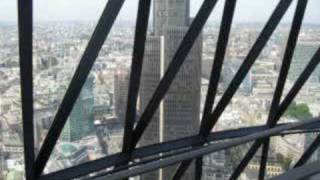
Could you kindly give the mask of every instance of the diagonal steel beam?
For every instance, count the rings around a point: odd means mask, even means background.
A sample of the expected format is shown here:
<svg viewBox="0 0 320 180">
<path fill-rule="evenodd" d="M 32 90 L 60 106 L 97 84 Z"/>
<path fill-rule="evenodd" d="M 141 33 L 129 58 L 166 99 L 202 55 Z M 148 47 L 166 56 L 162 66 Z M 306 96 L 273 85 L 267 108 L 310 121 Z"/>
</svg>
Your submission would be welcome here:
<svg viewBox="0 0 320 180">
<path fill-rule="evenodd" d="M 131 70 L 130 81 L 128 92 L 127 109 L 125 122 L 124 135 L 123 143 L 122 152 L 126 153 L 132 151 L 131 147 L 132 141 L 132 135 L 134 123 L 136 115 L 136 110 L 138 93 L 140 84 L 140 80 L 144 54 L 146 38 L 147 31 L 149 18 L 150 8 L 151 4 L 151 0 L 140 0 L 139 5 L 137 18 L 135 36 L 133 54 Z"/>
<path fill-rule="evenodd" d="M 37 177 L 41 174 L 60 135 L 70 113 L 71 113 L 73 106 L 77 99 L 95 61 L 102 46 L 108 35 L 119 12 L 125 0 L 109 0 L 102 14 L 84 53 L 77 68 L 56 115 L 45 139 L 41 148 L 38 156 L 35 163 L 35 173 Z"/>
<path fill-rule="evenodd" d="M 234 78 L 232 80 L 229 86 L 223 95 L 221 99 L 214 110 L 207 118 L 203 119 L 202 124 L 199 135 L 204 139 L 209 135 L 212 129 L 217 122 L 219 118 L 230 101 L 240 85 L 243 80 L 247 74 L 269 39 L 272 34 L 282 18 L 292 2 L 292 0 L 288 1 L 284 0 L 281 0 L 274 11 L 263 29 L 258 38 L 245 59 L 243 63 L 240 67 Z M 202 145 L 203 143 L 201 141 L 194 145 Z M 177 176 L 172 179 L 178 179 L 182 176 Z M 177 171 L 182 171 L 178 169 Z M 178 172 L 180 174 L 184 174 L 179 172 Z"/>
<path fill-rule="evenodd" d="M 139 89 L 144 55 L 146 38 L 148 26 L 150 10 L 151 0 L 140 0 L 139 2 L 137 18 L 136 25 L 134 45 L 131 69 L 130 82 L 128 91 L 127 108 L 125 120 L 124 132 L 122 150 L 123 153 L 128 153 L 129 156 L 131 152 L 132 137 L 133 129 L 136 115 L 136 111 L 137 101 Z"/>
<path fill-rule="evenodd" d="M 232 180 L 233 180 L 237 179 L 244 170 L 252 158 L 255 153 L 257 152 L 260 147 L 262 143 L 261 141 L 258 141 L 254 143 L 250 148 L 247 153 L 236 168 L 235 169 L 229 179 Z"/>
<path fill-rule="evenodd" d="M 202 124 L 200 131 L 200 137 L 206 138 L 216 123 L 235 93 L 243 80 L 252 66 L 266 44 L 270 37 L 282 18 L 292 2 L 292 0 L 290 1 L 283 0 L 279 2 L 279 3 L 269 19 L 267 23 L 260 34 L 257 40 L 251 49 L 249 53 L 233 79 L 232 80 L 229 86 L 214 110 L 206 119 L 203 119 Z M 201 145 L 202 141 L 197 143 Z M 175 178 L 179 180 L 179 177 Z"/>
<path fill-rule="evenodd" d="M 80 165 L 68 168 L 52 173 L 41 176 L 40 180 L 41 179 L 45 180 L 54 179 L 59 179 L 59 180 L 76 178 L 116 165 L 126 162 L 130 159 L 126 154 L 122 153 L 118 153 L 97 160 L 84 163 Z M 141 159 L 149 156 L 158 155 L 156 154 L 187 148 L 192 146 L 195 141 L 199 140 L 199 135 L 194 135 L 196 136 L 192 136 L 180 139 L 152 145 L 141 147 L 133 150 L 132 153 L 131 159 Z M 237 129 L 223 131 L 213 132 L 207 137 L 207 142 L 211 142 L 236 138 L 242 137 L 248 135 L 268 129 L 268 128 L 265 124 L 260 126 L 248 127 Z M 287 131 L 282 132 L 280 135 L 282 136 L 290 134 L 297 134 L 306 133 L 319 132 L 320 128 L 320 121 L 306 125 Z M 284 124 L 278 124 L 275 126 L 282 126 L 290 123 L 286 123 Z"/>
<path fill-rule="evenodd" d="M 319 134 L 316 138 L 311 144 L 308 148 L 303 154 L 297 162 L 294 167 L 295 168 L 299 167 L 303 165 L 307 162 L 317 149 L 319 147 L 320 143 L 320 137 Z"/>
<path fill-rule="evenodd" d="M 32 41 L 33 25 L 33 0 L 18 0 L 18 17 L 19 39 L 19 50 L 20 62 L 19 60 L 20 67 L 21 95 L 22 107 L 23 129 L 24 154 L 25 164 L 26 179 L 29 180 L 33 179 L 34 175 L 34 168 L 33 166 L 35 158 L 34 143 L 33 108 L 33 65 L 32 61 L 33 55 L 33 45 Z"/>
<path fill-rule="evenodd" d="M 320 47 L 313 56 L 311 60 L 301 74 L 298 79 L 290 90 L 289 92 L 280 105 L 279 104 L 278 110 L 275 116 L 273 118 L 278 120 L 272 122 L 270 126 L 274 126 L 280 118 L 291 103 L 308 79 L 319 63 L 320 61 Z M 252 158 L 254 154 L 258 149 L 262 143 L 263 141 L 259 140 L 261 141 L 256 141 L 249 151 L 250 153 L 245 154 L 245 157 L 237 167 L 233 173 L 231 177 L 231 179 L 236 179 L 241 173 L 247 165 Z"/>
<path fill-rule="evenodd" d="M 281 103 L 279 107 L 279 110 L 275 117 L 275 119 L 279 119 L 289 106 L 295 97 L 299 92 L 303 86 L 307 81 L 316 68 L 319 64 L 320 60 L 320 46 L 314 54 L 310 61 L 305 68 L 287 95 Z M 274 122 L 272 125 L 276 124 L 276 122 Z"/>
<path fill-rule="evenodd" d="M 143 165 L 150 162 L 158 161 L 165 158 L 170 157 L 183 153 L 187 152 L 193 149 L 189 148 L 184 148 L 179 150 L 171 151 L 169 152 L 164 155 L 163 154 L 159 155 L 151 156 L 153 157 L 144 158 L 134 161 L 129 164 L 118 166 L 111 170 L 106 172 L 98 173 L 97 177 L 98 176 L 104 176 L 111 175 L 117 173 L 121 171 L 127 170 L 131 168 L 137 167 L 138 166 Z M 95 179 L 95 177 L 91 178 L 94 179 Z M 124 178 L 127 179 L 129 178 Z"/>
<path fill-rule="evenodd" d="M 210 80 L 205 103 L 202 120 L 207 119 L 210 114 L 212 111 L 213 105 L 215 100 L 216 94 L 217 89 L 221 73 L 222 67 L 224 60 L 225 54 L 227 47 L 233 18 L 237 0 L 226 0 L 225 3 L 224 11 L 220 27 L 219 34 L 216 51 L 211 72 Z M 201 122 L 201 127 L 205 126 L 205 124 Z"/>
<path fill-rule="evenodd" d="M 316 150 L 319 147 L 320 143 L 320 136 L 319 134 L 316 138 L 311 144 L 306 151 L 305 151 L 296 164 L 295 167 L 298 167 L 305 164 L 310 158 L 312 155 Z M 318 57 L 315 57 L 313 58 L 315 62 L 312 63 L 314 64 L 319 64 L 320 58 L 320 46 L 318 50 L 319 51 L 317 51 L 315 56 L 318 55 Z M 314 70 L 314 68 L 308 66 L 307 68 L 309 67 L 312 72 Z M 313 65 L 315 66 L 317 65 Z"/>
<path fill-rule="evenodd" d="M 215 98 L 222 67 L 229 38 L 233 18 L 237 0 L 226 0 L 225 3 L 224 10 L 221 22 L 217 44 L 217 47 L 211 71 L 210 80 L 203 112 L 202 122 L 209 116 L 212 110 Z M 180 164 L 177 169 L 172 179 L 180 179 L 189 166 L 193 160 L 188 160 L 190 161 L 185 161 Z M 196 166 L 196 175 L 195 179 L 200 180 L 202 175 L 202 157 L 197 159 Z M 201 123 L 201 127 L 205 124 Z"/>
<path fill-rule="evenodd" d="M 273 118 L 274 117 L 277 111 L 281 98 L 287 77 L 294 52 L 301 27 L 305 12 L 308 1 L 309 0 L 299 0 L 296 6 L 296 10 L 294 16 L 285 52 L 283 59 L 283 61 L 277 83 L 270 110 L 269 115 L 267 121 L 267 126 L 272 127 L 276 124 L 273 122 L 278 120 Z M 261 160 L 260 164 L 259 179 L 263 180 L 265 176 L 266 165 L 267 163 L 269 147 L 270 143 L 270 139 L 266 138 L 263 142 L 263 146 Z M 271 126 L 272 122 L 274 124 Z"/>
<path fill-rule="evenodd" d="M 161 161 L 152 161 L 142 165 L 115 173 L 110 175 L 104 176 L 98 176 L 93 178 L 96 180 L 102 180 L 106 179 L 110 180 L 131 177 L 133 177 L 137 175 L 149 172 L 178 163 L 182 161 L 199 157 L 222 150 L 253 141 L 259 139 L 275 135 L 281 132 L 295 128 L 318 121 L 318 119 L 312 119 L 314 120 L 304 122 L 294 123 L 287 125 L 278 127 L 270 128 L 264 131 L 256 133 L 250 135 L 225 142 L 218 142 L 213 144 L 209 144 L 205 146 L 194 147 L 189 151 L 162 159 Z"/>
<path fill-rule="evenodd" d="M 317 162 L 313 162 L 307 165 L 302 166 L 294 169 L 290 170 L 287 172 L 281 175 L 272 178 L 269 180 L 296 180 L 307 179 L 312 176 L 320 173 L 320 161 L 315 161 Z"/>
<path fill-rule="evenodd" d="M 270 138 L 265 138 L 267 139 L 261 140 L 263 141 L 262 146 L 262 153 L 261 155 L 260 166 L 258 178 L 260 180 L 264 180 L 265 176 L 266 167 L 267 163 L 268 155 L 270 143 Z"/>
<path fill-rule="evenodd" d="M 205 0 L 202 5 L 181 43 L 166 71 L 164 75 L 156 89 L 153 95 L 134 130 L 133 134 L 133 138 L 132 149 L 136 146 L 142 135 L 144 131 L 147 127 L 150 122 L 152 117 L 159 106 L 161 101 L 165 95 L 179 70 L 187 56 L 197 38 L 206 22 L 213 9 L 216 4 L 217 0 Z"/>
<path fill-rule="evenodd" d="M 292 0 L 281 0 L 272 14 L 267 23 L 260 34 L 258 38 L 249 52 L 243 63 L 240 67 L 235 76 L 231 81 L 229 86 L 221 98 L 221 99 L 214 110 L 207 119 L 203 119 L 203 125 L 200 130 L 201 134 L 200 135 L 204 138 L 209 134 L 223 112 L 236 92 L 241 83 L 246 76 L 249 71 L 261 52 L 268 41 L 284 15 L 292 2 Z"/>
</svg>

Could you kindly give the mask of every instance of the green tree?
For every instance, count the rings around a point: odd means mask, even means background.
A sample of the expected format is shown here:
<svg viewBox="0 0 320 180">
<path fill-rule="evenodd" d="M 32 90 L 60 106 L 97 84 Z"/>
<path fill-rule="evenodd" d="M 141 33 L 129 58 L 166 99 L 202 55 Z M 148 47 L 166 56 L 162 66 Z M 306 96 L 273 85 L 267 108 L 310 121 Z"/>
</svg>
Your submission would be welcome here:
<svg viewBox="0 0 320 180">
<path fill-rule="evenodd" d="M 312 113 L 311 115 L 310 110 L 307 104 L 303 103 L 300 104 L 292 103 L 288 108 L 285 113 L 285 116 L 298 119 L 299 120 L 308 119 L 312 118 Z"/>
</svg>

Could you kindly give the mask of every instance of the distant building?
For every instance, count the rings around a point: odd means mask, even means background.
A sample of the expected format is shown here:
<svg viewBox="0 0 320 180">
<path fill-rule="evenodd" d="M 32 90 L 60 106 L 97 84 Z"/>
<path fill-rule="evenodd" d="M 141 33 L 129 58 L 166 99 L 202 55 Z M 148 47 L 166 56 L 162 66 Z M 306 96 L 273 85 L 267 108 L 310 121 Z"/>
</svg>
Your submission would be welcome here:
<svg viewBox="0 0 320 180">
<path fill-rule="evenodd" d="M 228 179 L 231 174 L 231 166 L 228 165 L 226 159 L 226 151 L 220 151 L 215 153 L 214 153 L 204 156 L 203 161 L 203 167 L 202 180 L 223 180 Z"/>
<path fill-rule="evenodd" d="M 118 117 L 114 116 L 110 116 L 100 120 L 96 120 L 95 123 L 95 129 L 98 140 L 104 154 L 112 154 L 121 151 L 123 136 L 123 124 L 120 124 L 119 121 Z"/>
<path fill-rule="evenodd" d="M 200 35 L 193 47 L 173 82 L 160 106 L 158 111 L 154 114 L 149 126 L 144 133 L 141 140 L 140 146 L 148 145 L 171 140 L 197 134 L 199 130 L 200 100 L 201 72 L 202 46 L 202 39 Z M 140 90 L 140 105 L 141 113 L 143 112 L 170 63 L 181 41 L 185 35 L 190 24 L 189 9 L 189 0 L 174 1 L 170 0 L 158 0 L 154 2 L 154 31 L 147 39 L 145 56 L 142 74 Z M 140 176 L 144 180 L 165 180 L 170 179 L 175 171 L 176 166 L 172 166 Z M 182 179 L 194 180 L 194 173 L 195 167 L 193 163 L 186 172 Z"/>
<path fill-rule="evenodd" d="M 288 75 L 288 79 L 294 81 L 298 78 L 315 53 L 319 46 L 319 42 L 309 41 L 300 41 L 296 46 L 289 73 Z M 312 84 L 316 84 L 320 83 L 320 67 L 317 67 L 310 77 L 308 82 Z"/>
<path fill-rule="evenodd" d="M 93 87 L 93 77 L 89 76 L 79 96 L 67 121 L 62 132 L 61 137 L 62 141 L 71 142 L 79 140 L 84 137 L 90 135 L 94 133 L 94 115 L 93 110 L 94 106 Z"/>
<path fill-rule="evenodd" d="M 47 172 L 52 172 L 77 165 L 85 162 L 89 161 L 89 158 L 87 150 L 85 146 L 81 146 L 77 144 L 71 143 L 61 143 L 59 144 L 58 144 L 54 151 L 52 155 L 52 160 L 48 161 L 48 163 L 46 169 Z"/>
<path fill-rule="evenodd" d="M 242 63 L 242 61 L 237 59 L 233 59 L 231 60 L 226 60 L 222 69 L 222 73 L 221 78 L 223 92 L 227 89 L 230 83 L 235 76 L 239 68 Z M 241 93 L 245 95 L 249 95 L 251 94 L 253 85 L 252 82 L 251 70 L 249 70 L 248 74 L 242 82 L 237 92 Z"/>
<path fill-rule="evenodd" d="M 47 70 L 53 68 L 53 67 L 58 65 L 58 61 L 59 62 L 57 58 L 53 56 L 46 56 L 42 57 L 38 57 L 38 61 L 39 61 L 36 67 L 37 70 Z"/>
<path fill-rule="evenodd" d="M 267 163 L 266 168 L 266 177 L 269 178 L 281 175 L 284 171 L 282 167 L 277 163 Z M 250 180 L 253 179 L 257 179 L 259 170 L 260 170 L 260 162 L 250 162 L 248 166 L 245 174 L 247 175 L 247 178 L 241 178 L 244 179 Z"/>
<path fill-rule="evenodd" d="M 281 175 L 285 171 L 281 164 L 281 163 L 277 157 L 276 152 L 275 154 L 274 148 L 272 145 L 269 150 L 268 156 L 268 160 L 266 166 L 266 172 L 265 177 L 268 179 L 275 176 Z M 246 180 L 257 179 L 259 174 L 260 166 L 261 155 L 262 155 L 261 149 L 260 148 L 245 170 L 241 179 Z"/>
<path fill-rule="evenodd" d="M 114 79 L 114 97 L 115 111 L 116 115 L 122 123 L 123 121 L 124 123 L 125 113 L 126 115 L 127 103 L 128 86 L 129 80 L 129 69 L 121 68 L 121 67 L 115 70 Z"/>
</svg>

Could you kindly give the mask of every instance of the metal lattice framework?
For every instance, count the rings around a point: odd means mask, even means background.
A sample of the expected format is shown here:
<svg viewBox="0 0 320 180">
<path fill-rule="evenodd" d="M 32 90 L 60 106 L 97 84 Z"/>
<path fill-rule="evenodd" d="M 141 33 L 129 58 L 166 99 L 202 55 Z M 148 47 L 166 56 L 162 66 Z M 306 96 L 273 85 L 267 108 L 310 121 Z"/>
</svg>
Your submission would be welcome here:
<svg viewBox="0 0 320 180">
<path fill-rule="evenodd" d="M 215 108 L 212 110 L 215 99 L 218 83 L 227 46 L 237 0 L 226 0 L 224 8 L 216 50 L 199 134 L 194 136 L 139 148 L 136 147 L 139 141 L 170 86 L 214 8 L 218 0 L 205 0 L 181 43 L 165 73 L 140 119 L 136 121 L 136 109 L 142 68 L 148 24 L 150 13 L 151 0 L 139 0 L 130 79 L 128 94 L 127 109 L 122 152 L 96 160 L 48 174 L 43 174 L 44 168 L 68 118 L 101 48 L 107 38 L 119 12 L 123 5 L 125 0 L 109 0 L 101 16 L 81 59 L 37 157 L 34 153 L 33 109 L 32 59 L 33 5 L 32 0 L 18 0 L 18 11 L 21 89 L 23 120 L 25 168 L 27 180 L 40 179 L 69 179 L 86 176 L 86 175 L 105 170 L 93 178 L 100 179 L 115 179 L 126 178 L 148 172 L 174 164 L 179 164 L 176 172 L 172 175 L 172 179 L 180 179 L 192 161 L 196 159 L 196 179 L 201 179 L 202 165 L 202 157 L 207 154 L 253 141 L 254 143 L 233 173 L 230 179 L 237 179 L 261 146 L 262 152 L 259 179 L 264 179 L 270 141 L 270 137 L 275 136 L 300 133 L 317 132 L 320 127 L 320 118 L 315 118 L 298 123 L 276 124 L 311 75 L 320 61 L 320 48 L 318 49 L 283 100 L 281 101 L 282 94 L 303 19 L 308 0 L 298 0 L 295 11 L 290 32 L 286 46 L 281 68 L 266 125 L 218 132 L 210 132 L 217 122 L 273 33 L 290 6 L 293 0 L 280 0 L 230 84 Z M 304 165 L 320 144 L 320 134 L 301 157 L 293 169 L 275 179 L 298 179 L 310 176 L 320 172 L 319 162 Z M 158 155 L 165 152 L 163 156 Z"/>
</svg>

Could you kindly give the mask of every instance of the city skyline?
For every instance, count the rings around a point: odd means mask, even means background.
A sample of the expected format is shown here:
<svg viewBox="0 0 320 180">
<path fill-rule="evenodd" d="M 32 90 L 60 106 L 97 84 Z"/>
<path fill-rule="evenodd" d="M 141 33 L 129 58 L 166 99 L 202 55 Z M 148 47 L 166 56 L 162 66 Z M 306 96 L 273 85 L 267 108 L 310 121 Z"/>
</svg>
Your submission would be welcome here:
<svg viewBox="0 0 320 180">
<path fill-rule="evenodd" d="M 97 0 L 93 3 L 89 3 L 85 0 L 48 0 L 44 1 L 34 1 L 34 18 L 35 22 L 50 21 L 91 21 L 96 22 L 100 16 L 104 8 L 107 1 L 105 0 Z M 278 2 L 278 0 L 270 0 L 261 7 L 261 0 L 256 1 L 248 0 L 238 0 L 236 8 L 234 22 L 264 22 L 269 16 Z M 17 6 L 16 1 L 8 0 L 2 0 L 0 3 L 0 22 L 17 22 Z M 120 12 L 118 19 L 118 21 L 130 21 L 135 22 L 136 13 L 138 2 L 138 0 L 131 0 L 129 1 L 125 1 L 123 8 Z M 309 0 L 305 17 L 304 23 L 320 24 L 320 11 L 318 11 L 318 7 L 320 7 L 320 1 L 316 0 Z M 219 0 L 209 19 L 209 22 L 219 22 L 222 13 L 224 1 Z M 192 18 L 195 15 L 203 1 L 191 0 L 191 9 L 190 14 Z M 296 4 L 295 0 L 284 17 L 283 22 L 291 22 L 293 13 Z M 82 15 L 86 13 L 86 17 Z M 245 10 L 250 8 L 250 11 Z"/>
<path fill-rule="evenodd" d="M 292 35 L 288 38 L 292 17 L 292 10 L 295 9 L 297 0 L 293 2 L 283 24 L 276 27 L 267 26 L 267 31 L 274 31 L 268 37 L 264 29 L 260 35 L 261 29 L 279 0 L 238 0 L 239 5 L 234 16 L 241 19 L 251 18 L 259 10 L 265 17 L 256 16 L 262 22 L 235 22 L 231 30 L 222 64 L 220 76 L 216 85 L 215 100 L 213 104 L 212 117 L 217 123 L 213 126 L 200 119 L 206 114 L 206 99 L 210 97 L 211 71 L 220 71 L 213 63 L 220 60 L 214 56 L 222 57 L 221 37 L 227 30 L 223 24 L 222 35 L 219 28 L 222 7 L 226 1 L 220 0 L 211 16 L 218 18 L 210 22 L 199 31 L 198 40 L 194 37 L 183 40 L 182 47 L 194 40 L 194 44 L 186 56 L 178 58 L 186 49 L 176 51 L 187 31 L 195 12 L 202 1 L 191 0 L 191 7 L 188 0 L 154 0 L 155 9 L 151 7 L 149 29 L 146 39 L 139 86 L 137 93 L 135 124 L 132 135 L 134 147 L 130 146 L 125 132 L 131 130 L 124 127 L 127 112 L 128 94 L 129 85 L 136 82 L 129 78 L 139 71 L 131 70 L 136 59 L 133 49 L 141 44 L 135 40 L 135 13 L 138 0 L 128 0 L 107 38 L 95 60 L 81 91 L 69 111 L 69 117 L 65 117 L 65 124 L 43 172 L 44 177 L 54 178 L 56 173 L 68 172 L 69 167 L 80 167 L 87 162 L 94 164 L 119 156 L 119 161 L 111 161 L 113 166 L 121 163 L 121 150 L 126 149 L 144 153 L 128 164 L 132 169 L 145 166 L 144 162 L 166 161 L 171 153 L 178 156 L 196 143 L 188 140 L 201 132 L 200 123 L 207 124 L 205 130 L 212 135 L 208 140 L 209 147 L 218 140 L 232 142 L 228 134 L 235 132 L 235 137 L 239 138 L 256 133 L 262 133 L 272 111 L 278 111 L 272 104 L 271 100 L 277 92 L 278 77 L 282 76 L 283 62 L 289 61 L 287 57 L 286 43 L 292 41 Z M 43 144 L 44 138 L 49 138 L 48 133 L 60 109 L 66 109 L 62 99 L 70 97 L 65 90 L 76 86 L 68 86 L 77 67 L 83 67 L 83 55 L 85 48 L 98 43 L 88 43 L 98 17 L 105 5 L 106 0 L 96 0 L 90 4 L 88 0 L 39 0 L 34 2 L 35 12 L 32 52 L 32 66 L 34 140 L 36 155 Z M 22 38 L 18 36 L 17 22 L 1 23 L 7 19 L 2 9 L 16 16 L 16 0 L 0 0 L 0 7 L 0 86 L 0 179 L 7 180 L 15 179 L 22 180 L 25 173 L 24 145 L 23 136 L 27 134 L 22 125 L 25 119 L 22 115 L 21 87 L 26 87 L 18 81 L 24 74 L 19 74 L 23 57 L 19 52 Z M 285 106 L 281 117 L 276 118 L 280 126 L 288 123 L 289 125 L 320 117 L 320 61 L 312 65 L 315 69 L 305 68 L 309 61 L 320 60 L 320 25 L 307 24 L 305 20 L 300 32 L 296 32 L 297 43 L 292 51 L 292 58 L 283 89 L 280 108 Z M 288 135 L 275 136 L 271 138 L 265 174 L 266 178 L 280 175 L 290 169 L 312 145 L 320 127 L 320 120 L 311 126 L 287 131 Z M 203 156 L 201 180 L 228 180 L 252 144 L 248 143 Z M 250 180 L 258 177 L 262 153 L 259 149 L 240 176 L 238 180 Z M 155 180 L 170 179 L 175 172 L 176 164 L 141 175 L 131 180 Z M 184 62 L 168 88 L 159 81 L 168 83 L 167 67 L 182 59 Z M 90 171 L 90 178 L 113 172 L 111 165 L 100 171 Z M 182 179 L 193 180 L 196 174 L 193 162 Z M 151 96 L 159 97 L 160 92 L 167 88 L 162 98 L 149 107 Z M 248 59 L 254 62 L 246 72 L 239 70 Z M 176 143 L 189 143 L 178 148 L 161 150 L 172 145 L 172 139 Z M 309 160 L 320 160 L 320 149 L 317 149 Z M 253 9 L 262 2 L 271 2 L 263 9 Z M 151 145 L 147 148 L 158 147 L 159 151 L 145 151 L 143 146 Z M 56 18 L 62 21 L 37 21 L 47 17 Z M 315 9 L 317 0 L 310 0 L 309 7 Z M 256 49 L 261 42 L 266 42 L 261 52 Z M 301 71 L 314 73 L 307 76 L 301 75 Z M 226 95 L 231 93 L 230 89 L 235 90 L 226 102 Z M 257 53 L 257 58 L 251 59 L 253 50 Z M 91 42 L 98 42 L 100 37 L 96 36 Z M 301 77 L 309 77 L 309 80 L 301 81 Z M 292 96 L 292 89 L 296 89 L 296 96 Z M 158 157 L 147 153 L 161 153 Z M 250 6 L 243 6 L 247 2 L 253 2 Z M 20 16 L 20 23 L 27 19 Z M 77 174 L 65 178 L 77 178 Z M 132 20 L 124 20 L 130 16 Z M 308 10 L 306 16 L 311 15 Z M 84 19 L 77 19 L 81 15 Z M 281 0 L 286 3 L 291 1 Z"/>
</svg>

